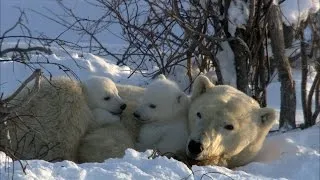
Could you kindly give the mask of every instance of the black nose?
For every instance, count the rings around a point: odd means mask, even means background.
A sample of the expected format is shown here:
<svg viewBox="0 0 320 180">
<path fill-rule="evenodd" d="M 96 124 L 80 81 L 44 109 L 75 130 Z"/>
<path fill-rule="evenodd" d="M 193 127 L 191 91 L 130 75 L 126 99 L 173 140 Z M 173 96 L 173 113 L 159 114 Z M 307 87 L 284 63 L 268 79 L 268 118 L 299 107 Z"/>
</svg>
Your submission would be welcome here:
<svg viewBox="0 0 320 180">
<path fill-rule="evenodd" d="M 192 155 L 196 155 L 200 154 L 203 150 L 203 148 L 202 144 L 193 140 L 191 140 L 188 145 L 188 149 L 189 151 Z"/>
<path fill-rule="evenodd" d="M 140 118 L 140 115 L 137 113 L 135 112 L 133 113 L 134 117 L 139 118 Z"/>
<path fill-rule="evenodd" d="M 126 109 L 127 105 L 126 104 L 122 104 L 120 107 L 121 111 L 122 110 Z"/>
</svg>

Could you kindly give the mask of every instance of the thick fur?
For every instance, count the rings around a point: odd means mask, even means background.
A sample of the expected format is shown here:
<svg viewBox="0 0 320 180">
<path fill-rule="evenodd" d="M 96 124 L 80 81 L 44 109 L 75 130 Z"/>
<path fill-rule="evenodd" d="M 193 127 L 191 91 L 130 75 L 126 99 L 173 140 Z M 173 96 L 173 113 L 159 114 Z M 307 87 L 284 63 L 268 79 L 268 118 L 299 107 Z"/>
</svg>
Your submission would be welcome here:
<svg viewBox="0 0 320 180">
<path fill-rule="evenodd" d="M 140 101 L 146 89 L 141 87 L 129 85 L 116 84 L 117 88 L 119 92 L 119 95 L 124 101 L 127 105 L 127 107 L 120 116 L 120 120 L 124 126 L 126 128 L 127 128 L 134 142 L 136 142 L 139 133 L 140 127 L 140 123 L 135 120 L 133 114 L 137 108 Z"/>
<path fill-rule="evenodd" d="M 134 144 L 128 130 L 124 127 L 122 123 L 118 122 L 112 124 L 108 124 L 89 132 L 81 141 L 78 153 L 78 163 L 91 162 L 102 162 L 107 159 L 110 158 L 123 157 L 124 153 L 127 148 L 133 148 Z"/>
<path fill-rule="evenodd" d="M 116 122 L 111 124 L 107 124 L 99 128 L 89 131 L 81 140 L 78 153 L 78 159 L 80 163 L 89 162 L 102 162 L 108 158 L 118 158 L 123 156 L 126 149 L 129 148 L 134 148 L 134 144 L 136 140 L 137 136 L 139 132 L 139 124 L 134 120 L 133 113 L 137 106 L 139 99 L 143 94 L 144 88 L 128 85 L 122 85 L 118 84 L 116 85 L 119 95 L 127 105 L 126 109 L 122 113 L 120 116 L 120 122 Z"/>
<path fill-rule="evenodd" d="M 149 85 L 146 90 L 142 98 L 141 103 L 135 113 L 135 115 L 139 122 L 142 123 L 137 145 L 136 146 L 138 150 L 143 151 L 147 149 L 156 149 L 163 153 L 176 153 L 184 149 L 188 137 L 187 130 L 187 115 L 189 104 L 189 97 L 179 89 L 179 87 L 173 82 L 167 79 L 163 76 L 160 76 L 160 78 Z"/>
<path fill-rule="evenodd" d="M 88 105 L 92 111 L 94 116 L 95 126 L 99 127 L 104 124 L 117 122 L 121 121 L 119 116 L 125 108 L 125 104 L 118 94 L 118 90 L 115 83 L 111 79 L 104 77 L 94 76 L 84 82 L 84 88 Z"/>
<path fill-rule="evenodd" d="M 40 89 L 36 95 L 25 107 L 21 107 L 17 113 L 19 117 L 13 117 L 6 123 L 9 128 L 12 144 L 12 149 L 16 150 L 14 155 L 21 159 L 41 159 L 49 161 L 68 160 L 77 161 L 77 151 L 81 137 L 83 136 L 88 129 L 98 127 L 104 124 L 120 120 L 114 113 L 121 113 L 122 109 L 120 107 L 124 104 L 117 91 L 116 86 L 109 78 L 93 77 L 83 84 L 65 77 L 60 77 L 50 81 L 42 81 Z M 28 87 L 11 103 L 17 103 L 23 99 L 28 93 Z M 108 100 L 103 99 L 108 96 Z"/>
<path fill-rule="evenodd" d="M 260 108 L 258 103 L 253 99 L 240 91 L 230 86 L 225 85 L 215 86 L 204 76 L 199 76 L 196 80 L 193 89 L 191 106 L 189 112 L 189 120 L 190 134 L 186 148 L 187 155 L 195 164 L 202 165 L 214 165 L 225 166 L 231 168 L 244 165 L 252 161 L 260 150 L 267 134 L 275 121 L 275 110 L 268 108 Z"/>
<path fill-rule="evenodd" d="M 40 90 L 26 106 L 21 108 L 16 112 L 19 117 L 11 117 L 11 119 L 7 121 L 7 126 L 9 129 L 12 149 L 15 150 L 14 155 L 21 159 L 41 159 L 49 161 L 68 160 L 75 161 L 79 140 L 85 133 L 89 124 L 94 119 L 88 106 L 81 86 L 78 82 L 65 78 L 59 78 L 49 82 L 44 80 L 42 81 Z M 25 88 L 13 102 L 16 103 L 25 98 L 29 89 Z M 6 133 L 1 130 L 1 136 L 4 137 L 2 133 Z M 2 129 L 5 127 L 0 127 Z"/>
</svg>

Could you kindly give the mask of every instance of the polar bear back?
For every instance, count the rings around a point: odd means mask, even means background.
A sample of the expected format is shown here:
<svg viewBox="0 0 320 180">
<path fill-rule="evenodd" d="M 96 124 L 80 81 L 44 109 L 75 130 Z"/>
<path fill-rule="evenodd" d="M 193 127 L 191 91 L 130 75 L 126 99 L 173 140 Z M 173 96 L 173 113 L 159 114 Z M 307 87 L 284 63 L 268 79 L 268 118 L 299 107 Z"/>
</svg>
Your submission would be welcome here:
<svg viewBox="0 0 320 180">
<path fill-rule="evenodd" d="M 25 107 L 21 107 L 17 112 L 20 118 L 14 117 L 8 122 L 12 144 L 12 148 L 16 150 L 15 155 L 22 159 L 42 159 L 50 161 L 61 160 L 65 159 L 74 161 L 76 157 L 76 153 L 80 137 L 84 135 L 90 121 L 93 119 L 92 114 L 87 105 L 80 83 L 70 79 L 62 77 L 49 81 L 43 80 L 39 91 Z M 15 103 L 24 98 L 27 94 L 27 87 L 17 98 L 14 102 Z"/>
</svg>

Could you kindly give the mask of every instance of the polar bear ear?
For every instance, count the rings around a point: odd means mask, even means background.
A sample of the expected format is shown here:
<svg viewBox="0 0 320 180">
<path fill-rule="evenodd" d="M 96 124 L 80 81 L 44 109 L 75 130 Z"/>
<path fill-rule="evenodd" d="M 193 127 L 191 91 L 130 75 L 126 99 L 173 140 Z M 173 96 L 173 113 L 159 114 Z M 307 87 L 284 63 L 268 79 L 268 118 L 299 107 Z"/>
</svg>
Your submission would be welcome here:
<svg viewBox="0 0 320 180">
<path fill-rule="evenodd" d="M 158 76 L 157 75 L 157 79 L 164 80 L 166 79 L 165 75 L 161 74 Z"/>
<path fill-rule="evenodd" d="M 193 90 L 192 89 L 191 99 L 192 101 L 199 96 L 204 93 L 208 91 L 207 90 L 213 87 L 214 87 L 214 85 L 206 76 L 202 75 L 198 76 L 195 80 L 192 88 Z"/>
<path fill-rule="evenodd" d="M 182 92 L 179 94 L 178 93 L 177 100 L 178 105 L 179 104 L 184 104 L 182 105 L 189 104 L 189 97 L 185 94 Z"/>
<path fill-rule="evenodd" d="M 276 113 L 274 109 L 270 108 L 261 108 L 258 110 L 259 118 L 258 123 L 260 126 L 261 127 L 271 127 L 275 121 L 276 119 Z"/>
</svg>

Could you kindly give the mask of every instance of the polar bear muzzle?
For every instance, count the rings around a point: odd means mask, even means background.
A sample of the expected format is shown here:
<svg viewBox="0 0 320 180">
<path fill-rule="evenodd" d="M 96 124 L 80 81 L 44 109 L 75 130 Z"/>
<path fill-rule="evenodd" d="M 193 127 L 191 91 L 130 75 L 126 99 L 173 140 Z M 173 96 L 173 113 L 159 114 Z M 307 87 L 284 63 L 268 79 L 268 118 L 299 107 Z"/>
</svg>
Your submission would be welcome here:
<svg viewBox="0 0 320 180">
<path fill-rule="evenodd" d="M 187 154 L 190 158 L 195 159 L 197 159 L 203 150 L 204 149 L 202 143 L 200 142 L 198 142 L 194 140 L 190 140 L 187 147 Z"/>
</svg>

